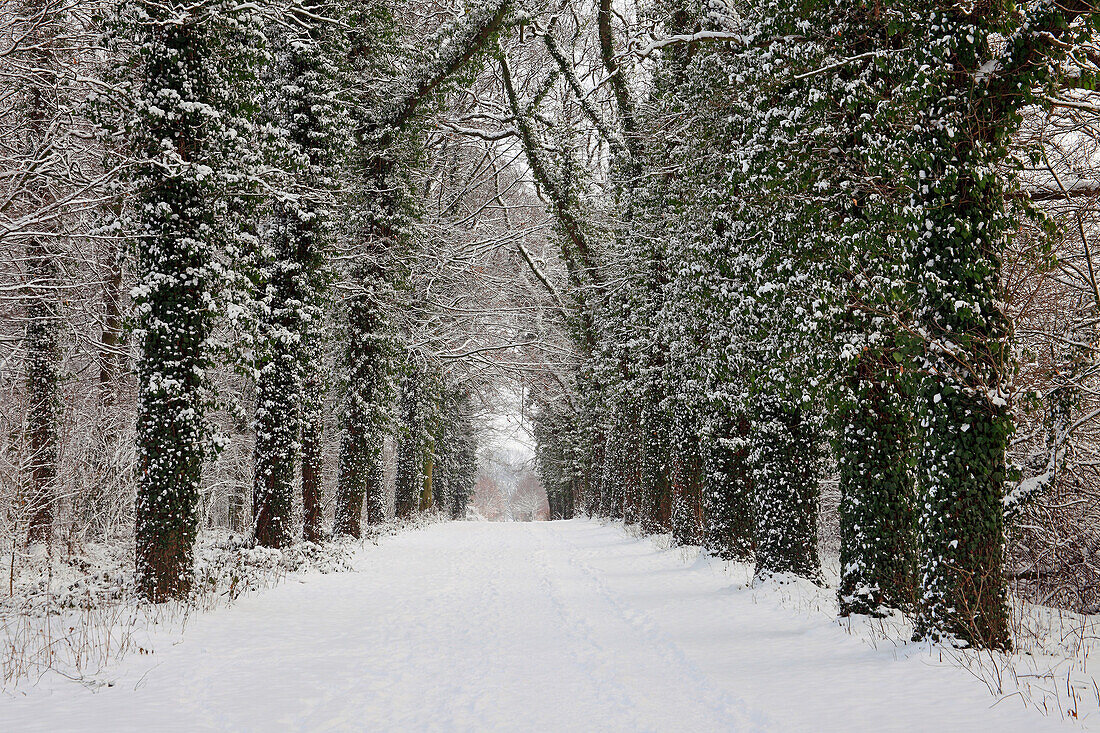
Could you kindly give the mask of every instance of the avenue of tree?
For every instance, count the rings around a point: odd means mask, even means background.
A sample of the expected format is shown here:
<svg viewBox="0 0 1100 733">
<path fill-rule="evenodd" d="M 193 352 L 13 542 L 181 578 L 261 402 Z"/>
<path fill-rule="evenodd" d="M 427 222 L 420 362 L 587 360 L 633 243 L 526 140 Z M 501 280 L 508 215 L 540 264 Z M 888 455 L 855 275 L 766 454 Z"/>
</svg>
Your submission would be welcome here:
<svg viewBox="0 0 1100 733">
<path fill-rule="evenodd" d="M 820 581 L 822 542 L 840 551 L 840 613 L 912 615 L 919 637 L 996 649 L 1010 648 L 1009 592 L 1084 610 L 1100 608 L 1097 447 L 1100 286 L 1094 267 L 1100 188 L 1100 10 L 1089 0 L 946 2 L 942 0 L 472 0 L 458 5 L 402 0 L 17 0 L 0 7 L 0 324 L 0 502 L 12 547 L 133 535 L 138 592 L 153 602 L 190 595 L 199 528 L 228 527 L 269 548 L 363 534 L 363 526 L 431 511 L 462 518 L 477 475 L 477 443 L 506 391 L 519 389 L 552 519 L 593 515 L 619 519 L 755 566 L 758 579 L 788 573 Z"/>
</svg>

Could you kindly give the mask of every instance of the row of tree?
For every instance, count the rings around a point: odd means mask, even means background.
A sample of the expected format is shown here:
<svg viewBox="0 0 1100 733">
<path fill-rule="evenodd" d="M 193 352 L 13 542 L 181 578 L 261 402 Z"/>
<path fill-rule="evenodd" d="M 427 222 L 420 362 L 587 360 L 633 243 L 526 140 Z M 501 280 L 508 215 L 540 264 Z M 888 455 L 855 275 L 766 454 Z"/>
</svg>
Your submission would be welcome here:
<svg viewBox="0 0 1100 733">
<path fill-rule="evenodd" d="M 821 483 L 839 477 L 840 613 L 911 612 L 918 636 L 1001 649 L 1011 646 L 1006 574 L 1006 525 L 1029 509 L 1065 466 L 1069 434 L 1095 417 L 1079 375 L 1094 368 L 1095 322 L 1051 348 L 1044 391 L 1020 389 L 1011 320 L 1006 316 L 1006 257 L 1018 239 L 1032 242 L 1029 265 L 1038 273 L 1057 267 L 1050 254 L 1064 224 L 1040 210 L 1038 202 L 1096 197 L 1096 178 L 1064 186 L 1065 169 L 1043 163 L 1051 142 L 1021 132 L 1056 107 L 1075 105 L 1095 111 L 1097 7 L 1083 0 L 1048 3 L 834 2 L 661 2 L 616 19 L 617 9 L 600 0 L 588 62 L 608 92 L 601 108 L 578 79 L 576 54 L 562 53 L 556 16 L 539 29 L 548 65 L 556 63 L 588 132 L 602 141 L 606 172 L 598 189 L 577 170 L 578 146 L 549 146 L 538 104 L 515 95 L 504 55 L 501 75 L 534 178 L 554 210 L 569 281 L 573 341 L 579 357 L 570 390 L 545 390 L 536 426 L 541 471 L 555 517 L 587 512 L 626 519 L 735 559 L 755 561 L 758 578 L 784 572 L 819 579 L 818 534 Z M 1039 416 L 1023 444 L 1013 443 L 1016 415 L 1024 408 Z M 1094 221 L 1083 220 L 1080 235 L 1087 251 Z"/>
<path fill-rule="evenodd" d="M 6 426 L 4 448 L 10 451 L 7 516 L 14 539 L 53 542 L 66 498 L 73 523 L 91 524 L 112 468 L 125 467 L 120 494 L 133 507 L 139 591 L 153 601 L 185 596 L 192 589 L 193 553 L 212 467 L 233 441 L 214 418 L 247 425 L 252 450 L 241 476 L 251 481 L 249 534 L 260 545 L 275 547 L 326 537 L 326 473 L 334 473 L 333 532 L 354 537 L 386 516 L 383 450 L 388 435 L 397 441 L 396 516 L 437 509 L 462 517 L 476 477 L 477 394 L 485 381 L 419 339 L 428 308 L 418 306 L 423 275 L 408 263 L 433 244 L 416 224 L 424 207 L 416 167 L 431 152 L 423 115 L 440 106 L 448 80 L 472 63 L 505 15 L 501 2 L 485 3 L 433 28 L 434 41 L 421 51 L 408 48 L 393 5 L 355 0 L 230 1 L 226 0 L 19 0 L 0 9 L 4 32 L 4 225 L 0 245 L 11 258 L 5 364 L 21 367 L 22 379 L 10 381 L 20 420 Z M 93 418 L 114 465 L 89 468 L 90 496 L 68 497 L 62 490 L 65 452 L 76 450 L 66 436 L 64 393 L 88 366 L 74 352 L 90 326 L 99 332 L 89 360 L 101 371 Z M 108 253 L 90 273 L 81 246 Z M 100 311 L 83 323 L 75 303 Z"/>
</svg>

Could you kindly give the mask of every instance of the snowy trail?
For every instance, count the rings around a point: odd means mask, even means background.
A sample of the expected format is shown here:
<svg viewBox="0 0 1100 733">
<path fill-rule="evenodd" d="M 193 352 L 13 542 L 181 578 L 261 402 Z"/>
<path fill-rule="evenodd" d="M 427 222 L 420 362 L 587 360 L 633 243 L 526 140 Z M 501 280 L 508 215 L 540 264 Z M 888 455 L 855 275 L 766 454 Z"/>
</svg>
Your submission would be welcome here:
<svg viewBox="0 0 1100 733">
<path fill-rule="evenodd" d="M 536 524 L 446 523 L 390 537 L 362 552 L 359 572 L 308 576 L 194 619 L 179 642 L 160 644 L 152 656 L 132 655 L 105 677 L 115 684 L 94 692 L 76 684 L 47 680 L 20 697 L 0 697 L 0 730 L 5 731 L 284 731 L 466 730 L 779 731 L 1033 731 L 1068 727 L 1006 701 L 992 708 L 989 693 L 963 670 L 931 663 L 926 654 L 897 661 L 892 649 L 873 649 L 822 616 L 779 607 L 774 599 L 737 585 L 716 561 L 685 562 L 683 553 L 629 537 L 619 527 L 579 520 Z"/>
</svg>

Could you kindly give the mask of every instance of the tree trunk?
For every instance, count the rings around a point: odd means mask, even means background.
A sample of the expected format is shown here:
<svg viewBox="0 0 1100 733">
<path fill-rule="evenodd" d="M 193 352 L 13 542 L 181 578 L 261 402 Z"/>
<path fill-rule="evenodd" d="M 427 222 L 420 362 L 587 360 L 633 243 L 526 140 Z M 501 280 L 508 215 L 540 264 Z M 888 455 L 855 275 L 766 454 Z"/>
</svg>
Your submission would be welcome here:
<svg viewBox="0 0 1100 733">
<path fill-rule="evenodd" d="M 197 534 L 202 468 L 210 447 L 210 428 L 206 419 L 212 324 L 211 299 L 220 296 L 221 270 L 214 265 L 215 252 L 238 237 L 248 216 L 246 198 L 233 196 L 223 186 L 225 178 L 239 179 L 242 148 L 228 148 L 231 140 L 244 140 L 232 126 L 239 96 L 247 96 L 253 49 L 232 43 L 233 34 L 222 32 L 247 18 L 214 12 L 199 16 L 181 13 L 180 2 L 142 4 L 149 21 L 130 25 L 140 92 L 137 96 L 139 121 L 132 142 L 137 165 L 139 278 L 136 302 L 142 336 L 137 432 L 138 470 L 135 516 L 137 587 L 144 598 L 156 602 L 187 596 L 193 583 L 193 549 Z M 176 142 L 171 149 L 164 145 L 165 139 Z"/>
<path fill-rule="evenodd" d="M 349 304 L 347 360 L 348 380 L 341 411 L 342 430 L 334 528 L 335 535 L 361 536 L 364 504 L 368 523 L 384 522 L 384 488 L 382 476 L 383 432 L 385 428 L 386 403 L 391 393 L 392 344 L 384 329 L 382 306 L 377 299 L 386 286 L 383 272 L 377 266 L 363 266 L 357 269 L 356 278 L 366 289 Z"/>
<path fill-rule="evenodd" d="M 253 528 L 255 540 L 261 546 L 280 548 L 289 545 L 293 541 L 292 517 L 295 462 L 298 455 L 301 385 L 297 377 L 296 357 L 289 343 L 279 341 L 275 347 L 275 358 L 262 369 L 258 387 L 256 421 L 255 466 L 253 494 Z"/>
<path fill-rule="evenodd" d="M 761 395 L 754 399 L 754 419 L 750 440 L 754 479 L 755 517 L 756 576 L 764 578 L 777 573 L 791 573 L 816 580 L 820 577 L 820 565 L 817 547 L 817 524 L 820 472 L 818 437 L 801 408 L 778 396 Z"/>
<path fill-rule="evenodd" d="M 423 430 L 422 391 L 424 378 L 419 367 L 412 364 L 402 383 L 400 402 L 401 406 L 401 433 L 397 448 L 397 470 L 395 492 L 395 513 L 398 518 L 408 518 L 417 512 L 424 487 L 424 474 L 425 462 L 422 435 Z"/>
<path fill-rule="evenodd" d="M 60 405 L 59 387 L 61 363 L 58 304 L 59 268 L 52 244 L 47 237 L 32 236 L 27 240 L 26 251 L 30 281 L 26 298 L 26 378 L 29 407 L 28 417 L 30 486 L 27 500 L 28 542 L 51 542 L 56 508 L 56 491 Z M 48 125 L 57 111 L 58 77 L 55 67 L 54 46 L 57 18 L 46 2 L 36 0 L 27 5 L 25 19 L 31 25 L 30 81 L 25 89 L 28 157 L 49 155 Z M 32 177 L 27 185 L 28 207 L 41 210 L 54 202 L 51 188 L 45 180 Z M 39 164 L 45 167 L 45 161 L 35 160 Z"/>
<path fill-rule="evenodd" d="M 752 486 L 752 474 L 749 458 L 750 423 L 743 413 L 733 415 L 732 425 L 709 440 L 705 453 L 706 476 L 704 492 L 705 545 L 720 557 L 730 560 L 749 561 L 754 557 L 754 543 L 755 525 Z"/>
<path fill-rule="evenodd" d="M 303 514 L 303 540 L 310 542 L 320 542 L 323 538 L 323 474 L 323 439 L 324 423 L 323 400 L 318 376 L 314 372 L 307 376 L 304 403 L 305 416 L 302 422 L 301 447 L 301 471 Z"/>
<path fill-rule="evenodd" d="M 56 503 L 57 464 L 58 460 L 60 353 L 58 338 L 58 320 L 52 287 L 57 285 L 57 269 L 54 257 L 41 241 L 32 241 L 28 255 L 32 278 L 35 282 L 28 297 L 26 338 L 27 342 L 26 376 L 29 404 L 28 429 L 30 440 L 30 490 L 28 500 L 28 528 L 27 537 L 29 542 L 48 542 L 52 540 Z"/>
<path fill-rule="evenodd" d="M 423 512 L 431 510 L 435 505 L 435 498 L 433 494 L 433 470 L 435 466 L 434 460 L 430 456 L 424 459 L 423 482 L 423 490 L 420 497 L 419 507 L 419 511 Z"/>
<path fill-rule="evenodd" d="M 901 376 L 890 349 L 865 348 L 850 377 L 851 396 L 840 412 L 838 455 L 841 499 L 839 510 L 841 543 L 841 575 L 838 593 L 841 615 L 857 614 L 884 615 L 890 609 L 911 610 L 916 599 L 916 499 L 909 459 L 912 440 L 912 405 L 900 382 Z"/>
</svg>

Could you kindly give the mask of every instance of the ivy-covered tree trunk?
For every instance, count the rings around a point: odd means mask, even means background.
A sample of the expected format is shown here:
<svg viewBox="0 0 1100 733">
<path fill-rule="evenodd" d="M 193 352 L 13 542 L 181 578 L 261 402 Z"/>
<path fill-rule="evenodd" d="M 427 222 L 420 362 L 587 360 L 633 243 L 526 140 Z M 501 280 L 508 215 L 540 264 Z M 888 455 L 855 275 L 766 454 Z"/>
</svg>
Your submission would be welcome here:
<svg viewBox="0 0 1100 733">
<path fill-rule="evenodd" d="M 703 543 L 703 500 L 705 476 L 703 462 L 698 441 L 694 435 L 681 435 L 670 442 L 670 465 L 667 471 L 671 487 L 672 501 L 671 527 L 673 536 L 678 543 L 685 545 L 699 545 Z"/>
<path fill-rule="evenodd" d="M 535 412 L 534 431 L 537 446 L 536 467 L 551 504 L 551 519 L 571 519 L 576 509 L 592 511 L 583 502 L 592 498 L 582 494 L 583 488 L 576 475 L 577 465 L 573 441 L 577 439 L 576 416 L 572 405 L 542 403 Z"/>
<path fill-rule="evenodd" d="M 673 529 L 676 496 L 672 473 L 669 466 L 670 450 L 668 443 L 667 426 L 658 410 L 655 397 L 648 393 L 637 416 L 639 439 L 635 446 L 635 453 L 632 457 L 636 464 L 636 474 L 638 482 L 638 491 L 643 503 L 648 509 L 645 526 L 653 527 L 653 531 L 667 532 Z"/>
<path fill-rule="evenodd" d="M 193 580 L 192 555 L 197 532 L 200 481 L 204 459 L 213 446 L 206 414 L 211 398 L 207 373 L 211 365 L 213 320 L 229 274 L 215 255 L 225 253 L 235 262 L 254 239 L 249 227 L 253 212 L 256 152 L 248 119 L 253 111 L 257 54 L 263 45 L 253 7 L 220 0 L 202 3 L 131 0 L 123 6 L 118 29 L 133 50 L 135 106 L 129 127 L 131 151 L 138 162 L 134 181 L 138 279 L 135 296 L 142 350 L 139 362 L 139 403 L 137 423 L 138 472 L 135 517 L 137 584 L 142 595 L 153 602 L 182 597 L 189 592 Z"/>
<path fill-rule="evenodd" d="M 418 508 L 420 512 L 430 511 L 437 506 L 437 498 L 434 478 L 435 468 L 435 459 L 429 451 L 424 458 L 424 462 L 422 488 Z"/>
<path fill-rule="evenodd" d="M 323 538 L 323 471 L 324 425 L 325 421 L 323 389 L 319 374 L 314 370 L 307 376 L 304 388 L 301 442 L 301 469 L 303 520 L 303 541 L 319 543 Z M 315 365 L 319 366 L 319 358 Z"/>
<path fill-rule="evenodd" d="M 719 420 L 714 435 L 709 435 L 705 443 L 705 466 L 706 476 L 703 500 L 705 546 L 720 557 L 727 560 L 750 561 L 754 556 L 755 519 L 754 515 L 751 466 L 749 460 L 749 448 L 750 422 L 743 413 L 734 415 L 729 426 Z"/>
<path fill-rule="evenodd" d="M 821 461 L 818 431 L 802 407 L 785 397 L 771 394 L 760 394 L 752 400 L 753 423 L 750 438 L 750 457 L 753 473 L 756 528 L 755 537 L 756 576 L 762 578 L 778 573 L 791 573 L 814 579 L 821 575 L 817 544 L 817 525 Z"/>
<path fill-rule="evenodd" d="M 423 478 L 418 508 L 419 512 L 426 512 L 440 507 L 439 498 L 436 494 L 435 475 L 438 456 L 438 433 L 440 420 L 441 398 L 441 384 L 438 372 L 430 373 L 425 372 L 421 383 L 420 398 L 422 413 L 422 422 L 420 433 Z"/>
<path fill-rule="evenodd" d="M 610 459 L 605 428 L 590 412 L 583 416 L 577 415 L 573 416 L 579 424 L 574 428 L 584 436 L 575 448 L 576 452 L 571 457 L 575 464 L 573 468 L 579 480 L 577 485 L 585 502 L 590 506 L 592 513 L 603 516 L 610 516 L 614 502 L 613 489 L 617 489 L 620 494 L 625 493 L 626 486 L 608 474 L 607 467 Z M 578 490 L 566 492 L 575 499 Z"/>
<path fill-rule="evenodd" d="M 307 296 L 301 280 L 304 273 L 296 255 L 309 246 L 299 241 L 303 232 L 299 231 L 297 207 L 281 205 L 276 210 L 275 257 L 266 278 L 262 325 L 266 355 L 260 370 L 257 387 L 255 460 L 252 505 L 254 538 L 258 545 L 277 548 L 288 546 L 293 540 L 293 495 L 299 446 L 303 371 L 302 314 Z"/>
<path fill-rule="evenodd" d="M 858 357 L 850 379 L 850 396 L 839 412 L 838 452 L 840 495 L 841 576 L 838 591 L 841 615 L 857 614 L 882 615 L 889 609 L 909 610 L 916 599 L 916 507 L 912 468 L 908 459 L 912 442 L 912 402 L 900 383 L 901 375 L 891 353 L 870 346 Z"/>
<path fill-rule="evenodd" d="M 465 516 L 467 503 L 475 482 L 477 470 L 476 443 L 470 410 L 470 397 L 464 390 L 451 386 L 444 392 L 439 416 L 440 424 L 435 443 L 437 458 L 433 472 L 433 497 L 435 506 L 452 519 L 459 519 Z M 555 492 L 547 490 L 548 502 L 553 502 Z"/>
<path fill-rule="evenodd" d="M 1007 447 L 1012 424 L 1006 401 L 1005 381 L 1010 371 L 1009 324 L 1002 311 L 1001 256 L 1005 234 L 1010 225 L 1004 186 L 994 169 L 1004 158 L 1005 119 L 983 97 L 990 91 L 975 77 L 990 54 L 990 36 L 1004 21 L 1005 6 L 995 2 L 991 8 L 954 8 L 942 14 L 931 9 L 928 29 L 921 36 L 917 61 L 936 65 L 916 78 L 927 90 L 917 130 L 913 203 L 921 214 L 914 219 L 911 267 L 919 287 L 916 315 L 922 331 L 925 376 L 918 415 L 921 447 L 918 466 L 921 593 L 916 630 L 917 636 L 952 637 L 964 643 L 1002 650 L 1010 646 L 1004 562 L 1004 510 Z"/>
<path fill-rule="evenodd" d="M 180 3 L 140 4 L 149 21 L 138 21 L 140 70 L 139 151 L 151 161 L 141 168 L 138 207 L 139 284 L 136 299 L 142 336 L 142 353 L 139 361 L 140 397 L 137 428 L 138 472 L 135 531 L 138 588 L 144 597 L 155 602 L 186 596 L 193 578 L 192 553 L 197 531 L 199 484 L 208 438 L 204 373 L 209 365 L 210 308 L 207 297 L 215 282 L 211 266 L 215 223 L 211 181 L 200 173 L 198 162 L 208 146 L 210 130 L 204 112 L 212 108 L 211 80 L 206 59 L 216 52 L 200 18 L 187 13 Z"/>
<path fill-rule="evenodd" d="M 916 628 L 917 637 L 950 637 L 961 643 L 996 649 L 1011 647 L 1004 566 L 1004 502 L 1007 477 L 1006 454 L 1012 423 L 1005 388 L 1013 367 L 1009 344 L 1010 326 L 1002 310 L 1001 258 L 1005 239 L 1016 225 L 1018 213 L 1008 202 L 1008 186 L 999 169 L 1010 161 L 1007 143 L 1020 124 L 1022 107 L 1044 101 L 1039 94 L 1050 85 L 1067 44 L 1050 39 L 1094 33 L 1100 22 L 1091 3 L 1071 0 L 1061 3 L 1037 3 L 1022 10 L 1004 1 L 978 6 L 922 6 L 926 17 L 915 16 L 916 71 L 912 85 L 919 95 L 912 180 L 914 219 L 910 266 L 918 285 L 918 310 L 926 372 L 919 415 L 922 443 L 919 462 L 921 595 Z M 1002 38 L 1005 27 L 1017 23 L 1012 33 Z"/>
<path fill-rule="evenodd" d="M 897 219 L 906 202 L 881 181 L 899 179 L 908 149 L 904 137 L 882 133 L 909 120 L 912 112 L 896 93 L 899 81 L 908 74 L 907 59 L 894 50 L 900 42 L 895 14 L 824 2 L 820 10 L 841 28 L 831 40 L 833 56 L 875 59 L 839 68 L 820 109 L 838 154 L 820 163 L 835 182 L 820 194 L 822 208 L 832 213 L 823 237 L 833 266 L 830 327 L 840 351 L 833 353 L 836 403 L 832 414 L 839 479 L 840 580 L 838 589 L 839 613 L 881 616 L 893 609 L 911 611 L 916 598 L 916 504 L 913 474 L 913 422 L 914 396 L 898 321 L 909 313 L 903 248 L 899 244 Z M 893 94 L 898 96 L 896 104 L 883 103 Z"/>
<path fill-rule="evenodd" d="M 361 536 L 364 506 L 368 525 L 384 521 L 385 513 L 382 456 L 386 417 L 385 409 L 392 391 L 392 339 L 388 331 L 381 298 L 390 292 L 384 272 L 376 264 L 363 264 L 354 271 L 361 288 L 348 305 L 348 340 L 346 356 L 347 380 L 341 414 L 342 427 L 334 531 L 338 535 Z"/>
<path fill-rule="evenodd" d="M 323 266 L 334 239 L 332 226 L 336 170 L 341 162 L 346 122 L 339 107 L 340 73 L 337 60 L 346 50 L 339 17 L 324 17 L 333 10 L 328 0 L 299 0 L 286 11 L 287 28 L 272 32 L 277 38 L 275 83 L 280 87 L 273 97 L 276 124 L 287 131 L 285 162 L 295 196 L 275 205 L 272 239 L 273 258 L 265 281 L 264 320 L 266 359 L 259 372 L 254 501 L 255 538 L 262 545 L 280 547 L 292 542 L 293 491 L 304 418 L 311 418 L 316 429 L 322 402 L 316 393 L 305 405 L 307 382 L 320 368 L 323 315 Z M 306 512 L 311 535 L 318 534 L 318 456 L 312 455 L 309 470 L 302 463 L 303 503 L 308 490 L 311 502 Z M 310 435 L 311 447 L 315 450 L 320 435 Z M 313 484 L 306 487 L 307 472 Z"/>
<path fill-rule="evenodd" d="M 458 402 L 459 410 L 456 434 L 458 443 L 452 448 L 454 459 L 452 463 L 451 488 L 451 519 L 461 519 L 466 516 L 468 504 L 474 488 L 478 471 L 477 442 L 474 432 L 471 418 L 466 411 L 467 396 L 461 395 Z"/>
<path fill-rule="evenodd" d="M 295 346 L 301 347 L 285 333 L 274 337 L 273 355 L 261 369 L 257 390 L 255 465 L 253 489 L 253 531 L 256 542 L 263 547 L 287 547 L 293 540 L 292 516 L 296 461 L 299 454 L 299 423 L 301 408 L 301 386 Z M 272 283 L 277 294 L 273 300 L 288 298 L 288 284 L 276 277 Z M 272 310 L 278 303 L 272 303 Z"/>
<path fill-rule="evenodd" d="M 337 503 L 337 527 L 358 535 L 362 509 L 365 504 L 368 523 L 384 520 L 384 492 L 381 460 L 384 435 L 389 428 L 389 410 L 396 373 L 396 351 L 389 308 L 398 278 L 392 260 L 407 241 L 409 218 L 413 204 L 403 172 L 419 145 L 415 123 L 418 110 L 448 78 L 475 56 L 498 28 L 506 12 L 505 0 L 493 0 L 477 7 L 448 29 L 450 36 L 396 97 L 371 98 L 369 92 L 358 100 L 357 112 L 362 118 L 356 132 L 358 155 L 356 166 L 359 176 L 356 206 L 357 264 L 352 268 L 351 279 L 359 289 L 348 306 L 347 327 L 348 343 L 344 405 L 341 414 L 342 437 Z M 376 74 L 387 65 L 384 49 L 393 41 L 395 22 L 388 9 L 378 4 L 358 3 L 351 25 L 351 52 L 358 74 Z M 418 500 L 423 485 L 414 489 L 413 502 Z"/>
<path fill-rule="evenodd" d="M 425 414 L 423 402 L 425 375 L 418 365 L 410 364 L 401 384 L 400 397 L 400 434 L 398 438 L 395 492 L 395 515 L 399 518 L 407 518 L 415 514 L 421 507 L 421 500 L 425 487 L 426 452 L 423 437 Z"/>
<path fill-rule="evenodd" d="M 1001 382 L 1008 370 L 1008 323 L 1001 311 L 999 229 L 1003 218 L 1003 204 L 989 200 L 978 180 L 981 154 L 959 145 L 944 130 L 925 165 L 931 180 L 927 234 L 921 235 L 918 256 L 924 300 L 920 314 L 929 340 L 926 353 L 927 367 L 918 415 L 920 446 L 918 469 L 920 514 L 921 592 L 916 634 L 939 638 L 946 635 L 962 642 L 997 649 L 1010 647 L 1004 564 L 1003 500 L 1006 480 L 1006 452 L 1012 425 Z M 947 126 L 948 131 L 963 123 L 957 118 Z"/>
</svg>

